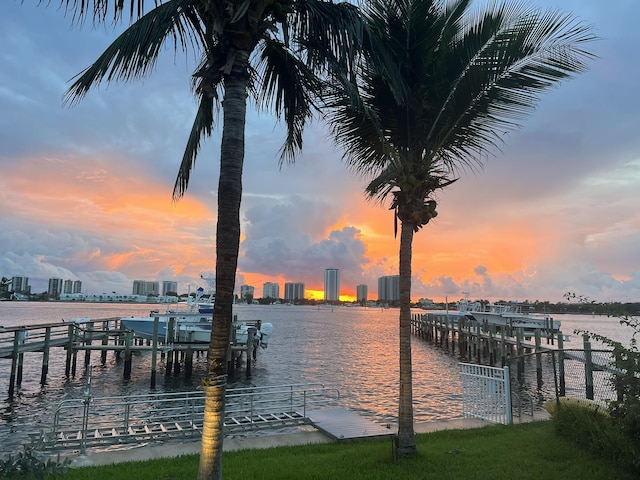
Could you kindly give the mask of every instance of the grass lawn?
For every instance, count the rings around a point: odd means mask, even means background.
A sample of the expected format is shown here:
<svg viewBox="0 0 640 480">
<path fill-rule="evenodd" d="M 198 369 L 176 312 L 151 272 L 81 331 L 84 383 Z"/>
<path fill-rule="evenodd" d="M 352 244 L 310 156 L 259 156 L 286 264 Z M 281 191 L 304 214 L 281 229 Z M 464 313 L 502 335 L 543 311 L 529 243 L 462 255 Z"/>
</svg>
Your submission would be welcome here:
<svg viewBox="0 0 640 480">
<path fill-rule="evenodd" d="M 580 449 L 568 440 L 558 437 L 550 420 L 509 426 L 498 425 L 468 430 L 451 430 L 417 435 L 418 455 L 393 461 L 391 440 L 349 442 L 230 452 L 225 452 L 223 458 L 223 474 L 225 479 L 251 480 L 352 479 L 438 479 L 540 480 L 545 479 L 588 480 L 629 480 L 635 477 L 609 462 Z M 191 455 L 176 458 L 72 469 L 62 478 L 100 480 L 104 479 L 169 480 L 193 479 L 197 477 L 198 455 Z"/>
</svg>

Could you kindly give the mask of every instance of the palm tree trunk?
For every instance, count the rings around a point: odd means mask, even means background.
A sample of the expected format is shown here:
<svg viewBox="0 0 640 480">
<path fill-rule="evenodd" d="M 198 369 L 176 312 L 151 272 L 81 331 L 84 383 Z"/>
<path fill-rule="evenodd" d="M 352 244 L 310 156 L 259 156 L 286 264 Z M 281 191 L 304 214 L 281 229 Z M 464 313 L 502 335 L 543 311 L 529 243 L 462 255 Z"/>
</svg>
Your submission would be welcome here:
<svg viewBox="0 0 640 480">
<path fill-rule="evenodd" d="M 223 125 L 219 182 L 218 187 L 218 218 L 216 234 L 216 296 L 214 306 L 212 331 L 208 355 L 209 384 L 204 386 L 205 396 L 205 407 L 200 460 L 198 476 L 199 480 L 222 480 L 222 454 L 226 380 L 230 333 L 233 316 L 232 310 L 234 297 L 235 279 L 240 239 L 240 208 L 242 193 L 242 179 L 248 75 L 248 53 L 240 51 L 236 53 L 236 61 L 230 73 L 224 78 Z"/>
<path fill-rule="evenodd" d="M 410 309 L 411 293 L 411 278 L 412 244 L 414 230 L 412 224 L 403 221 L 401 225 L 401 233 L 399 259 L 400 312 L 399 329 L 399 358 L 400 380 L 399 405 L 397 454 L 412 454 L 417 452 L 413 420 L 412 383 L 411 331 L 411 313 Z"/>
</svg>

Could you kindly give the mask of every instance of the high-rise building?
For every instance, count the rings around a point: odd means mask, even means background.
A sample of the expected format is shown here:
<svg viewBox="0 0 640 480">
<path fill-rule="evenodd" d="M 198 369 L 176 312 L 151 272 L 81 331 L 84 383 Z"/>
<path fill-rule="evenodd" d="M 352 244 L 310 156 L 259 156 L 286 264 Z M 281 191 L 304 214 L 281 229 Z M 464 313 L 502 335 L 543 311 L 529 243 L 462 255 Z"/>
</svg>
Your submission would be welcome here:
<svg viewBox="0 0 640 480">
<path fill-rule="evenodd" d="M 66 294 L 71 294 L 73 289 L 73 281 L 71 280 L 64 280 L 63 288 L 63 292 Z"/>
<path fill-rule="evenodd" d="M 176 293 L 177 295 L 177 282 L 173 281 L 163 281 L 162 284 L 162 296 L 166 296 L 169 293 Z"/>
<path fill-rule="evenodd" d="M 160 293 L 159 282 L 157 281 L 152 281 L 150 282 L 145 282 L 145 289 L 146 295 L 153 295 L 158 296 Z"/>
<path fill-rule="evenodd" d="M 142 280 L 135 280 L 133 281 L 133 285 L 132 294 L 135 295 L 146 295 L 146 281 Z"/>
<path fill-rule="evenodd" d="M 324 276 L 324 301 L 339 301 L 340 291 L 340 278 L 339 269 L 331 268 L 325 269 Z"/>
<path fill-rule="evenodd" d="M 269 282 L 265 282 L 263 285 L 263 293 L 262 298 L 269 298 L 278 299 L 280 298 L 279 293 L 279 284 L 277 283 Z"/>
<path fill-rule="evenodd" d="M 82 293 L 82 282 L 79 280 L 77 280 L 73 282 L 73 293 Z"/>
<path fill-rule="evenodd" d="M 154 281 L 134 280 L 133 283 L 132 295 L 138 295 L 147 296 L 152 295 L 159 296 L 159 281 Z"/>
<path fill-rule="evenodd" d="M 60 278 L 50 278 L 48 282 L 48 293 L 49 297 L 54 298 L 59 298 L 61 293 L 63 293 L 63 280 Z"/>
<path fill-rule="evenodd" d="M 387 302 L 392 301 L 398 301 L 400 298 L 399 275 L 392 275 L 390 276 L 384 276 L 378 278 L 378 300 Z"/>
<path fill-rule="evenodd" d="M 356 290 L 357 296 L 356 294 L 357 302 L 358 302 L 362 304 L 366 303 L 368 299 L 368 286 L 365 284 L 359 284 L 361 285 L 357 285 Z"/>
<path fill-rule="evenodd" d="M 285 288 L 285 292 L 284 301 L 291 302 L 304 299 L 305 290 L 304 283 L 300 282 L 286 282 L 284 288 Z"/>
<path fill-rule="evenodd" d="M 31 288 L 28 283 L 28 277 L 18 276 L 14 276 L 11 283 L 10 290 L 15 291 L 13 292 L 19 293 L 30 294 Z"/>
<path fill-rule="evenodd" d="M 242 285 L 240 288 L 240 296 L 241 300 L 248 300 L 248 297 L 251 297 L 251 301 L 253 300 L 254 296 L 254 287 L 249 285 Z"/>
</svg>

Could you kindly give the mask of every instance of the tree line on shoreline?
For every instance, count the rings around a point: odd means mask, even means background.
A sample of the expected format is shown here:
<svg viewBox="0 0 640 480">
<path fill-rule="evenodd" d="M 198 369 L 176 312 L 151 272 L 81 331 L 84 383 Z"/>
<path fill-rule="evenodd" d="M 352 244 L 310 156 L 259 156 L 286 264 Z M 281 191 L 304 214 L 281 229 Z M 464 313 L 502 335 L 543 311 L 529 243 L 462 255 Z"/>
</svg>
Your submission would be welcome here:
<svg viewBox="0 0 640 480">
<path fill-rule="evenodd" d="M 640 315 L 640 302 L 598 302 L 594 301 L 584 302 L 553 302 L 541 300 L 516 302 L 505 300 L 501 300 L 493 302 L 486 299 L 475 300 L 483 306 L 491 304 L 516 304 L 521 307 L 522 313 L 571 314 L 600 315 L 612 316 L 625 315 Z M 265 297 L 253 299 L 251 303 L 261 305 L 280 305 L 313 306 L 328 305 L 339 306 L 343 305 L 352 306 L 359 306 L 373 308 L 399 308 L 399 301 L 377 301 L 371 300 L 365 303 L 361 302 L 327 301 L 319 299 L 299 299 L 291 301 L 280 298 Z M 435 302 L 429 305 L 419 302 L 412 302 L 412 308 L 420 308 L 426 310 L 456 310 L 456 302 Z M 60 301 L 49 296 L 47 292 L 36 294 L 29 294 L 23 301 L 41 302 Z M 180 301 L 186 301 L 189 294 L 179 295 Z M 106 301 L 102 303 L 140 303 L 131 301 L 126 302 Z M 81 303 L 83 300 L 73 300 L 72 303 Z M 84 303 L 101 303 L 92 301 Z M 11 300 L 7 297 L 0 300 Z"/>
</svg>

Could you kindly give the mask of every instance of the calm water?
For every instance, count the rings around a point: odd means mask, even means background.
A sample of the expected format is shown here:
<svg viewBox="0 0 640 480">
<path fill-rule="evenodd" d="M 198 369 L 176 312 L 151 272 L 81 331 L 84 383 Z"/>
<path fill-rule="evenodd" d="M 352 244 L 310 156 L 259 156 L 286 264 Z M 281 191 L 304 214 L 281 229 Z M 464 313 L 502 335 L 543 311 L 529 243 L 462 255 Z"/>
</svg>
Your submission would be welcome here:
<svg viewBox="0 0 640 480">
<path fill-rule="evenodd" d="M 267 349 L 260 352 L 251 378 L 247 380 L 242 373 L 233 386 L 264 385 L 317 382 L 340 389 L 341 394 L 340 405 L 381 423 L 395 422 L 397 414 L 398 372 L 397 309 L 370 309 L 355 307 L 318 308 L 311 307 L 239 305 L 235 310 L 240 319 L 260 319 L 273 324 L 274 332 Z M 54 349 L 51 357 L 47 385 L 39 385 L 42 353 L 25 354 L 23 382 L 12 401 L 7 398 L 11 361 L 0 358 L 0 452 L 11 451 L 28 432 L 38 431 L 41 425 L 48 425 L 56 406 L 62 399 L 82 396 L 87 375 L 81 371 L 73 378 L 64 378 L 64 349 Z M 458 360 L 418 339 L 413 339 L 413 353 L 415 421 L 426 421 L 459 417 L 462 409 Z M 0 325 L 7 326 L 35 324 L 86 317 L 93 319 L 145 315 L 158 305 L 130 304 L 96 304 L 0 302 Z M 141 353 L 134 356 L 132 375 L 129 381 L 122 380 L 123 364 L 110 352 L 106 366 L 100 365 L 99 353 L 93 353 L 92 394 L 97 397 L 150 392 L 150 353 Z M 620 327 L 617 320 L 600 317 L 559 315 L 564 333 L 571 333 L 577 328 L 589 330 L 628 343 L 631 332 Z M 206 361 L 201 358 L 195 360 L 193 380 L 185 381 L 183 376 L 164 378 L 164 365 L 160 364 L 156 392 L 196 389 L 206 371 Z M 581 339 L 574 337 L 565 348 L 581 348 Z"/>
</svg>

